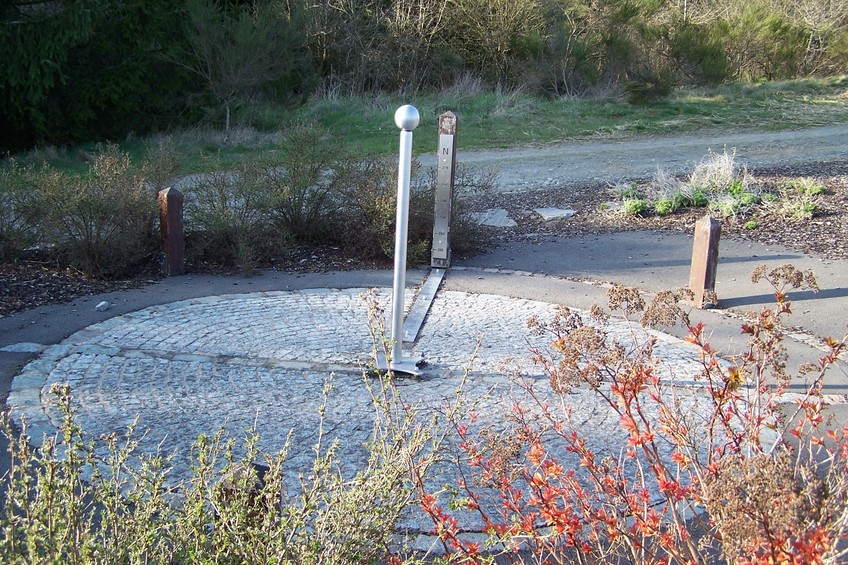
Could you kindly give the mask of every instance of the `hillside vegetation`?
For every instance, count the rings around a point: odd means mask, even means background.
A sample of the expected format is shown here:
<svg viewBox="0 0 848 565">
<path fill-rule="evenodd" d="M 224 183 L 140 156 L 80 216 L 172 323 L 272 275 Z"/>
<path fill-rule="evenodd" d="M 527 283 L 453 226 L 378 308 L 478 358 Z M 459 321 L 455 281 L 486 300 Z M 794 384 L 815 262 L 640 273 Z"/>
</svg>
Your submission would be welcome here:
<svg viewBox="0 0 848 565">
<path fill-rule="evenodd" d="M 663 98 L 678 86 L 699 87 L 741 80 L 755 82 L 833 75 L 844 72 L 848 58 L 848 0 L 380 0 L 260 0 L 250 1 L 180 0 L 12 0 L 0 9 L 0 150 L 17 151 L 44 144 L 68 145 L 205 123 L 229 130 L 233 124 L 260 125 L 269 108 L 296 108 L 305 101 L 443 90 L 471 81 L 490 91 L 514 91 L 549 99 L 613 93 L 632 105 Z"/>
</svg>

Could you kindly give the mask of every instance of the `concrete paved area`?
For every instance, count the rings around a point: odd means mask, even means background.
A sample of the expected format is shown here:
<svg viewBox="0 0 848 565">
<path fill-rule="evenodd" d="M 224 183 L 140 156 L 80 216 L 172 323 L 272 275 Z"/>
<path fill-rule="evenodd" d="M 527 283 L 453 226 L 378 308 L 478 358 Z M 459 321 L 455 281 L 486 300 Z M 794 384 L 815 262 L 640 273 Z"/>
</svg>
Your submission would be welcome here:
<svg viewBox="0 0 848 565">
<path fill-rule="evenodd" d="M 236 437 L 254 425 L 262 438 L 261 448 L 270 451 L 280 449 L 290 429 L 295 434 L 289 462 L 293 471 L 308 469 L 317 435 L 318 410 L 325 381 L 333 374 L 325 426 L 330 437 L 340 439 L 343 472 L 351 474 L 366 461 L 363 445 L 372 429 L 373 411 L 361 369 L 373 356 L 362 292 L 377 287 L 376 301 L 389 312 L 390 272 L 351 272 L 307 275 L 263 273 L 253 278 L 176 276 L 136 290 L 84 298 L 69 304 L 38 309 L 0 319 L 0 374 L 14 420 L 28 419 L 35 442 L 55 432 L 58 419 L 47 392 L 53 383 L 69 383 L 82 426 L 91 436 L 123 431 L 134 421 L 146 434 L 140 450 L 175 452 L 173 480 L 186 476 L 188 447 L 199 433 L 211 433 L 222 427 Z M 529 333 L 525 321 L 532 315 L 550 319 L 558 303 L 582 309 L 604 301 L 608 283 L 617 282 L 653 292 L 687 285 L 692 241 L 687 235 L 628 232 L 582 239 L 551 239 L 542 243 L 516 242 L 455 266 L 450 271 L 416 342 L 408 347 L 426 360 L 423 378 L 399 380 L 402 400 L 420 406 L 422 416 L 446 407 L 462 383 L 481 415 L 478 425 L 502 429 L 512 401 L 526 401 L 523 390 L 511 380 L 509 368 L 519 368 L 539 391 L 547 391 L 542 370 L 530 362 L 530 347 L 546 347 L 547 341 Z M 773 267 L 788 262 L 815 271 L 822 291 L 816 295 L 803 292 L 792 294 L 797 327 L 787 339 L 794 363 L 817 358 L 822 336 L 842 336 L 846 330 L 848 267 L 842 262 L 827 262 L 775 247 L 728 241 L 721 244 L 717 291 L 722 309 L 692 312 L 693 317 L 706 323 L 713 343 L 727 356 L 738 353 L 745 342 L 739 333 L 742 313 L 771 303 L 770 289 L 750 282 L 750 271 L 761 262 Z M 600 453 L 621 442 L 618 423 L 590 393 L 578 392 L 566 398 L 574 423 L 590 437 L 590 445 Z M 681 329 L 656 334 L 664 371 L 681 385 L 684 399 L 696 413 L 701 396 L 691 380 L 698 368 L 696 350 L 680 340 Z M 848 373 L 843 362 L 833 370 L 826 386 L 836 416 L 847 418 Z M 648 335 L 624 320 L 613 320 L 611 332 L 636 348 Z M 407 308 L 426 272 L 412 269 L 408 275 Z M 404 525 L 416 531 L 430 528 L 419 516 L 408 516 Z M 112 305 L 103 313 L 93 307 L 104 299 Z"/>
</svg>

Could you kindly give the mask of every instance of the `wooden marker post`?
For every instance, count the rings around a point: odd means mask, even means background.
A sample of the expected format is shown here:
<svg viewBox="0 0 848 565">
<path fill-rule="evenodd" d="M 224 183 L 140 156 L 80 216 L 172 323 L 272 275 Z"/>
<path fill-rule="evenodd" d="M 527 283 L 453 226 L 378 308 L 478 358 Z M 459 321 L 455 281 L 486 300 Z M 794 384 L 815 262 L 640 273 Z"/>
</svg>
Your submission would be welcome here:
<svg viewBox="0 0 848 565">
<path fill-rule="evenodd" d="M 160 211 L 160 228 L 162 240 L 162 260 L 161 265 L 162 273 L 167 276 L 185 274 L 184 251 L 184 220 L 183 216 L 184 198 L 181 192 L 172 188 L 165 188 L 158 193 L 158 200 Z"/>
<path fill-rule="evenodd" d="M 708 215 L 696 222 L 695 227 L 692 261 L 691 265 L 689 287 L 694 295 L 693 304 L 699 308 L 709 308 L 718 306 L 718 301 L 715 292 L 715 287 L 718 258 L 718 249 L 721 230 L 721 223 Z"/>
<path fill-rule="evenodd" d="M 450 229 L 455 173 L 456 158 L 455 154 L 457 117 L 453 112 L 446 112 L 439 117 L 439 143 L 437 153 L 437 166 L 435 196 L 434 223 L 431 256 L 431 267 L 447 269 L 450 265 Z"/>
</svg>

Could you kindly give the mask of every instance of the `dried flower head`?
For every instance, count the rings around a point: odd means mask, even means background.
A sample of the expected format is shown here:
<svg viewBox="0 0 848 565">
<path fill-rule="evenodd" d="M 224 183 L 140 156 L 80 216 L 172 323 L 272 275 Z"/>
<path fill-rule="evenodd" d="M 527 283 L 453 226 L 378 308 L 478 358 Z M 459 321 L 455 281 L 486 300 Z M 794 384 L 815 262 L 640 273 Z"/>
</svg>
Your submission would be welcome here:
<svg viewBox="0 0 848 565">
<path fill-rule="evenodd" d="M 593 389 L 598 386 L 608 372 L 615 372 L 620 366 L 626 356 L 624 348 L 617 341 L 609 340 L 605 332 L 593 326 L 584 326 L 554 341 L 551 346 L 560 354 L 555 370 L 550 371 L 550 383 L 554 391 L 560 393 L 569 393 L 575 386 L 586 385 Z"/>
<path fill-rule="evenodd" d="M 590 317 L 593 321 L 601 325 L 606 325 L 609 320 L 609 316 L 607 312 L 597 304 L 592 304 L 589 311 Z"/>
<path fill-rule="evenodd" d="M 621 310 L 627 315 L 631 315 L 637 312 L 643 311 L 645 307 L 645 303 L 638 289 L 616 285 L 607 292 L 608 301 L 608 305 L 611 310 Z"/>
<path fill-rule="evenodd" d="M 662 291 L 655 296 L 648 305 L 643 314 L 641 320 L 642 325 L 648 327 L 668 327 L 673 326 L 680 322 L 685 326 L 689 326 L 689 318 L 687 313 L 678 305 L 682 297 L 681 291 Z"/>
<path fill-rule="evenodd" d="M 727 455 L 720 460 L 715 473 L 706 477 L 703 486 L 704 501 L 722 536 L 725 555 L 733 562 L 735 556 L 749 556 L 754 554 L 763 546 L 782 545 L 781 541 L 788 541 L 796 534 L 804 531 L 808 520 L 815 521 L 822 490 L 821 480 L 812 473 L 799 473 L 790 454 L 784 451 L 776 455 L 758 454 L 748 457 L 741 454 Z"/>
</svg>

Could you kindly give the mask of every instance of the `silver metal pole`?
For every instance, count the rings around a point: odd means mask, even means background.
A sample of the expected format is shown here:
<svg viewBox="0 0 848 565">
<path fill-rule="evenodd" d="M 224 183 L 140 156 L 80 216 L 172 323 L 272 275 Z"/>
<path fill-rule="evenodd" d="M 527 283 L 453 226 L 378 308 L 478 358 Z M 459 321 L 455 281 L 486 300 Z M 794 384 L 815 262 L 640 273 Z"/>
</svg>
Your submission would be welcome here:
<svg viewBox="0 0 848 565">
<path fill-rule="evenodd" d="M 405 105 L 397 109 L 395 116 L 395 123 L 401 129 L 399 157 L 395 245 L 394 278 L 392 302 L 392 314 L 391 336 L 392 344 L 390 368 L 410 372 L 410 368 L 403 363 L 402 351 L 403 333 L 403 322 L 408 226 L 408 209 L 409 205 L 413 130 L 418 126 L 420 118 L 418 110 L 414 106 Z"/>
</svg>

